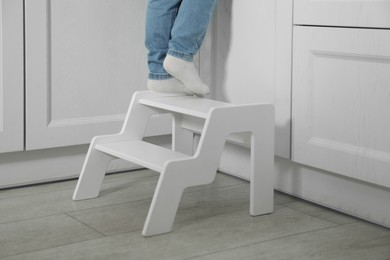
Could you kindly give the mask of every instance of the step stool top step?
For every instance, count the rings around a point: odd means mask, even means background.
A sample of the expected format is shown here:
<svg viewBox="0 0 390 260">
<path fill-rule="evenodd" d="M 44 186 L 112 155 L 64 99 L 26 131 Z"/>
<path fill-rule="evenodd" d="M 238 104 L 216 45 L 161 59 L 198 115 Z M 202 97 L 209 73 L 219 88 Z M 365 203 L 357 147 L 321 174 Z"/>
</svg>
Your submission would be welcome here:
<svg viewBox="0 0 390 260">
<path fill-rule="evenodd" d="M 209 113 L 212 108 L 221 107 L 229 107 L 234 106 L 233 104 L 212 100 L 204 98 L 200 98 L 195 96 L 175 96 L 173 97 L 143 98 L 139 100 L 139 103 L 149 106 L 159 108 L 170 111 L 202 118 L 207 118 Z"/>
<path fill-rule="evenodd" d="M 176 152 L 171 150 L 157 145 L 152 144 L 139 140 L 130 140 L 132 141 L 119 142 L 100 144 L 96 145 L 95 149 L 114 156 L 134 163 L 158 172 L 161 172 L 163 169 L 166 161 L 176 160 L 179 159 L 188 158 L 191 156 Z"/>
</svg>

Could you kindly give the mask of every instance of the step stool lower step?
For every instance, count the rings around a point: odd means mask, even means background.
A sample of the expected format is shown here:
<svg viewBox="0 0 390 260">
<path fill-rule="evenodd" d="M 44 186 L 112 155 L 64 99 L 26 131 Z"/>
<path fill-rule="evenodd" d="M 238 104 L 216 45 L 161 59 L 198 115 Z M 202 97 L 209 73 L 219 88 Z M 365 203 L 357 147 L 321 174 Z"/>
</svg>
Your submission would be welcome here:
<svg viewBox="0 0 390 260">
<path fill-rule="evenodd" d="M 158 172 L 162 171 L 166 161 L 176 160 L 186 158 L 190 158 L 190 156 L 188 155 L 173 151 L 169 149 L 149 143 L 139 140 L 129 140 L 131 141 L 108 143 L 95 145 L 95 149 L 100 151 L 114 156 L 134 163 Z"/>
</svg>

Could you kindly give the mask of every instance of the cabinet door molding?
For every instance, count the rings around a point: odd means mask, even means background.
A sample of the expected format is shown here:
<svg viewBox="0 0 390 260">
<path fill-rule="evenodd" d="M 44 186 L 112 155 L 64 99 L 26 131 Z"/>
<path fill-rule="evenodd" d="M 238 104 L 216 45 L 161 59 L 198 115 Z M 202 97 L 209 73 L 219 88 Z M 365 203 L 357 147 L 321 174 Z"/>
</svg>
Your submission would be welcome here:
<svg viewBox="0 0 390 260">
<path fill-rule="evenodd" d="M 23 58 L 23 0 L 0 0 L 0 153 L 7 152 L 19 151 L 23 150 L 24 142 L 24 132 L 23 128 L 24 122 L 24 100 L 23 95 L 24 81 Z"/>
<path fill-rule="evenodd" d="M 388 113 L 390 109 L 390 44 L 390 31 L 384 30 L 333 28 L 295 26 L 294 32 L 293 70 L 292 141 L 292 157 L 294 161 L 390 188 L 390 122 Z"/>
<path fill-rule="evenodd" d="M 26 0 L 26 108 L 26 150 L 90 143 L 92 136 L 119 132 L 132 95 L 134 91 L 146 89 L 147 68 L 146 59 L 146 49 L 144 45 L 144 16 L 146 5 L 145 1 L 112 0 L 80 1 L 76 0 L 64 1 L 38 0 Z M 144 65 L 137 62 L 144 60 Z"/>
</svg>

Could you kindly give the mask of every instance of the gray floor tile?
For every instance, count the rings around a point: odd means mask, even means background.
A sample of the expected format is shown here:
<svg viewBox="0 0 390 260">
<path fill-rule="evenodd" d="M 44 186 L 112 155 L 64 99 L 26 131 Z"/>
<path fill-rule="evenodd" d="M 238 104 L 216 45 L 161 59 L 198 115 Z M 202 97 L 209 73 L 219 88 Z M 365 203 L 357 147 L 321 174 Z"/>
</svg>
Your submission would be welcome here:
<svg viewBox="0 0 390 260">
<path fill-rule="evenodd" d="M 249 184 L 245 183 L 227 187 L 223 187 L 200 191 L 191 193 L 183 194 L 176 218 L 179 221 L 184 221 L 214 216 L 242 210 L 246 211 L 249 215 Z"/>
<path fill-rule="evenodd" d="M 94 199 L 79 201 L 72 201 L 73 187 L 66 189 L 55 190 L 50 192 L 38 193 L 22 196 L 13 197 L 0 200 L 0 223 L 4 223 L 26 219 L 58 214 L 66 212 L 111 205 L 152 198 L 159 176 L 155 174 L 143 177 L 131 178 L 125 175 L 112 177 L 115 181 L 104 182 L 99 197 Z M 195 187 L 186 190 L 185 192 L 190 192 L 208 189 L 213 189 L 216 187 L 235 185 L 240 183 L 237 179 L 223 174 L 217 174 L 216 180 L 212 184 Z"/>
<path fill-rule="evenodd" d="M 249 182 L 244 180 L 238 179 L 238 178 L 221 173 L 217 173 L 216 176 L 215 180 L 211 183 L 209 184 L 191 187 L 188 188 L 184 190 L 184 193 L 192 192 L 196 191 L 205 190 L 211 190 L 217 187 L 224 187 L 231 186 L 239 184 L 248 184 Z"/>
<path fill-rule="evenodd" d="M 151 201 L 151 199 L 146 200 L 142 200 L 116 205 L 95 208 L 71 212 L 67 213 L 67 214 L 107 236 L 125 233 L 135 231 L 140 231 L 144 224 Z"/>
<path fill-rule="evenodd" d="M 64 245 L 80 241 L 93 239 L 101 237 L 103 236 L 72 218 L 62 214 L 53 216 L 9 223 L 5 224 L 0 224 L 0 258 L 26 252 Z"/>
<path fill-rule="evenodd" d="M 148 170 L 106 176 L 99 198 L 75 202 L 70 199 L 77 181 L 72 181 L 0 191 L 0 224 L 0 259 L 137 259 L 267 259 L 312 259 L 316 260 L 329 259 L 357 260 L 361 259 L 390 260 L 390 234 L 388 230 L 295 198 L 279 192 L 275 192 L 275 213 L 252 218 L 249 213 L 249 182 L 218 173 L 216 180 L 211 184 L 185 189 L 172 232 L 168 234 L 147 238 L 142 237 L 141 232 L 159 175 Z"/>
<path fill-rule="evenodd" d="M 175 223 L 218 215 L 241 210 L 247 210 L 249 215 L 249 183 L 238 184 L 238 185 L 208 189 L 183 194 L 181 202 L 176 216 Z M 75 218 L 93 228 L 106 235 L 114 235 L 142 229 L 151 201 L 151 199 L 110 206 L 76 211 L 68 213 Z M 277 193 L 275 196 L 275 204 L 286 201 L 283 195 Z"/>
<path fill-rule="evenodd" d="M 288 203 L 296 201 L 300 200 L 290 195 L 282 193 L 283 192 L 275 191 L 274 196 L 275 204 L 279 205 Z"/>
<path fill-rule="evenodd" d="M 208 189 L 201 191 L 184 193 L 176 216 L 175 223 L 202 218 L 209 217 L 230 212 L 247 209 L 249 214 L 249 184 L 241 184 L 232 186 Z M 110 206 L 70 212 L 68 214 L 80 221 L 106 235 L 114 235 L 142 229 L 150 206 L 151 199 L 138 201 Z"/>
<path fill-rule="evenodd" d="M 0 205 L 1 209 L 0 214 L 0 223 L 5 223 L 20 220 L 58 214 L 70 211 L 96 207 L 127 202 L 135 200 L 150 198 L 157 182 L 157 177 L 143 177 L 145 178 L 126 179 L 120 182 L 104 183 L 99 197 L 94 199 L 79 201 L 73 201 L 72 198 L 73 189 L 34 194 L 34 195 L 18 197 L 0 200 Z"/>
<path fill-rule="evenodd" d="M 268 240 L 327 227 L 333 226 L 334 224 L 282 206 L 277 206 L 274 213 L 258 217 L 250 217 L 247 211 L 240 211 L 192 221 L 179 223 L 174 227 L 173 232 L 163 235 L 146 238 L 141 237 L 140 231 L 102 238 L 35 252 L 12 257 L 6 259 L 27 259 L 32 260 L 37 259 L 41 260 L 48 259 L 142 259 L 179 259 L 204 254 L 257 242 Z"/>
<path fill-rule="evenodd" d="M 0 200 L 10 198 L 37 194 L 62 190 L 70 189 L 74 189 L 76 186 L 77 180 L 70 180 L 68 181 L 62 181 L 50 183 L 33 185 L 17 188 L 8 189 L 0 190 Z M 150 176 L 154 176 L 158 173 L 145 169 L 147 170 L 141 170 L 125 172 L 114 174 L 109 174 L 105 176 L 104 181 L 106 183 L 122 181 L 126 179 L 139 178 Z"/>
<path fill-rule="evenodd" d="M 312 204 L 313 203 L 302 201 L 297 201 L 290 203 L 284 204 L 284 206 L 297 210 L 316 217 L 332 222 L 336 224 L 347 224 L 359 221 L 359 220 L 355 218 L 326 208 Z"/>
<path fill-rule="evenodd" d="M 358 222 L 351 224 L 324 229 L 264 242 L 253 244 L 200 257 L 190 258 L 200 260 L 230 260 L 242 259 L 249 260 L 283 260 L 287 259 L 292 260 L 369 260 L 386 260 L 390 255 L 390 230 L 367 223 L 363 222 Z"/>
<path fill-rule="evenodd" d="M 191 193 L 184 194 L 177 214 L 178 221 L 208 217 L 239 211 L 243 211 L 249 214 L 250 194 L 250 186 L 248 182 L 228 187 L 222 187 Z M 274 205 L 278 205 L 288 200 L 281 194 L 275 193 Z"/>
</svg>

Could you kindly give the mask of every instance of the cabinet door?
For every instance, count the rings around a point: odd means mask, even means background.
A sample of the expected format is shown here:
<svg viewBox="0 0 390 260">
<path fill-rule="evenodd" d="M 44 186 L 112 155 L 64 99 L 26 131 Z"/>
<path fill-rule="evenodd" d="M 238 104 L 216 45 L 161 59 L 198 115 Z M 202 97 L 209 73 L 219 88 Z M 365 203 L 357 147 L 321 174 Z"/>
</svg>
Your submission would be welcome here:
<svg viewBox="0 0 390 260">
<path fill-rule="evenodd" d="M 132 95 L 137 90 L 146 89 L 147 67 L 144 43 L 144 27 L 146 0 L 97 0 L 91 1 L 69 0 L 26 0 L 25 14 L 26 19 L 26 150 L 89 143 L 93 136 L 102 134 L 119 132 Z"/>
<path fill-rule="evenodd" d="M 390 187 L 390 46 L 390 30 L 355 29 L 295 26 L 294 32 L 293 68 L 292 141 L 292 156 L 294 161 L 323 169 L 380 185 Z"/>
<path fill-rule="evenodd" d="M 322 1 L 314 0 L 294 0 L 294 24 L 324 25 L 333 26 L 363 27 L 382 28 L 390 28 L 390 0 L 377 0 L 373 1 L 361 0 L 320 0 Z"/>
<path fill-rule="evenodd" d="M 24 141 L 23 116 L 24 107 L 23 106 L 23 49 L 23 0 L 0 0 L 0 152 L 10 152 L 23 150 Z"/>
</svg>

